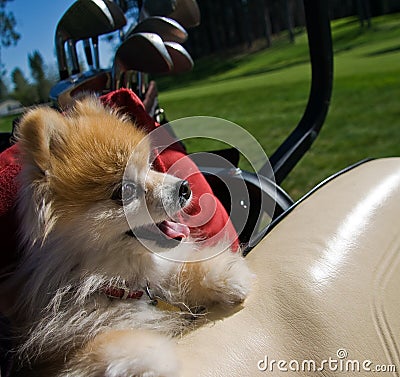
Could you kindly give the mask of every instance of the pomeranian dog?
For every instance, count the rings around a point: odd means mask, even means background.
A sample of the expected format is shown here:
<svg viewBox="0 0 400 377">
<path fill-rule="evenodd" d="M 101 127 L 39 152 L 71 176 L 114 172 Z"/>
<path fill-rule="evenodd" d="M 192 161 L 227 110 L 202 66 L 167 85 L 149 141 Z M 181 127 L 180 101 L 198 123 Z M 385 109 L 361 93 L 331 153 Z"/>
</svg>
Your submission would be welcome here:
<svg viewBox="0 0 400 377">
<path fill-rule="evenodd" d="M 30 111 L 22 119 L 17 132 L 22 158 L 18 206 L 22 261 L 15 274 L 18 290 L 13 316 L 16 344 L 16 375 L 27 376 L 113 377 L 152 376 L 179 376 L 179 361 L 174 351 L 174 337 L 192 326 L 196 313 L 215 304 L 230 305 L 241 303 L 249 292 L 252 275 L 239 254 L 226 250 L 196 263 L 185 262 L 185 256 L 194 253 L 201 257 L 203 250 L 194 251 L 187 226 L 171 220 L 171 214 L 178 213 L 190 204 L 192 194 L 187 182 L 171 175 L 152 170 L 150 162 L 152 148 L 146 137 L 127 117 L 102 105 L 98 99 L 89 97 L 78 101 L 69 113 L 61 114 L 51 108 L 38 108 Z M 181 262 L 162 257 L 163 250 L 167 254 L 171 249 L 178 250 Z M 149 252 L 142 239 L 158 248 L 157 253 Z M 161 232 L 161 243 L 157 240 L 156 231 Z M 211 255 L 209 250 L 204 250 L 205 255 Z"/>
</svg>

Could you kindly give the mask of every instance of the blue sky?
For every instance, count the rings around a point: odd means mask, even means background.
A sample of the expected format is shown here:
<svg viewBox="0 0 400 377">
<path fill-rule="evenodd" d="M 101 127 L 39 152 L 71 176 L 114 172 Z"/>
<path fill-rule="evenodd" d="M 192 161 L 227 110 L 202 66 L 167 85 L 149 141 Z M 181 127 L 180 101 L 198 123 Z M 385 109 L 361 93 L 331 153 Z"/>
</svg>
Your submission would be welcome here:
<svg viewBox="0 0 400 377">
<path fill-rule="evenodd" d="M 22 69 L 26 77 L 30 79 L 30 72 L 28 62 L 28 54 L 36 50 L 40 52 L 47 66 L 56 68 L 56 60 L 54 46 L 54 35 L 56 26 L 59 20 L 67 9 L 74 3 L 74 0 L 14 0 L 7 3 L 6 10 L 13 12 L 17 22 L 17 31 L 21 34 L 21 38 L 15 47 L 1 48 L 1 58 L 6 67 L 8 80 L 13 69 L 17 66 Z M 112 54 L 111 50 L 111 46 L 104 42 L 102 44 L 100 38 L 100 61 L 103 66 L 109 65 Z M 78 48 L 82 48 L 78 43 Z"/>
</svg>

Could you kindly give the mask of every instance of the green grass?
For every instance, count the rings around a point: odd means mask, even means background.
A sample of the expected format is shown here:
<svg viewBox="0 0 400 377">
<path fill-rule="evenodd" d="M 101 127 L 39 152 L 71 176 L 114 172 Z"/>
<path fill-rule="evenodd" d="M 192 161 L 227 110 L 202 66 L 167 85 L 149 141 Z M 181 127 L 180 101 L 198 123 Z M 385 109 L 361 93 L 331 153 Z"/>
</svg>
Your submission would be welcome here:
<svg viewBox="0 0 400 377">
<path fill-rule="evenodd" d="M 335 74 L 334 89 L 329 114 L 320 135 L 311 149 L 286 179 L 283 186 L 293 197 L 298 198 L 326 177 L 351 164 L 368 157 L 376 158 L 390 156 L 400 156 L 400 15 L 391 15 L 373 19 L 372 30 L 360 30 L 357 19 L 350 18 L 335 21 L 332 26 L 335 52 Z M 198 79 L 199 75 L 194 71 L 194 80 L 186 82 L 185 86 L 178 80 L 179 88 L 161 92 L 160 100 L 170 119 L 201 115 L 215 116 L 229 120 L 245 128 L 257 139 L 269 155 L 277 148 L 298 122 L 304 110 L 307 101 L 310 75 L 309 71 L 307 41 L 304 34 L 298 35 L 294 46 L 279 40 L 272 48 L 231 60 L 225 71 L 221 71 L 221 63 L 214 72 L 211 63 L 200 60 L 198 70 L 202 73 L 209 69 L 209 76 Z M 189 143 L 190 150 L 212 149 L 214 145 L 203 139 Z"/>
<path fill-rule="evenodd" d="M 7 116 L 5 117 L 0 117 L 0 132 L 8 132 L 11 130 L 12 126 L 12 122 L 15 117 L 13 116 Z"/>
</svg>

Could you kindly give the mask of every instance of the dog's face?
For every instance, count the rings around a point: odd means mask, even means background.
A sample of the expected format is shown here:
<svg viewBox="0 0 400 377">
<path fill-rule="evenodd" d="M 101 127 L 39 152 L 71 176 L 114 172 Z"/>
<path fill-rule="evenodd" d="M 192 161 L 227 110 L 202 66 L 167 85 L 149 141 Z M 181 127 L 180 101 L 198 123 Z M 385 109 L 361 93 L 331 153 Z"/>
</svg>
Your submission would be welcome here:
<svg viewBox="0 0 400 377">
<path fill-rule="evenodd" d="M 23 220 L 23 232 L 28 243 L 45 243 L 47 239 L 65 237 L 72 247 L 84 250 L 126 248 L 129 252 L 141 250 L 139 239 L 149 240 L 165 248 L 170 247 L 170 239 L 188 236 L 188 228 L 170 219 L 189 203 L 191 195 L 187 182 L 170 175 L 153 171 L 150 166 L 151 147 L 145 134 L 139 130 L 126 118 L 104 108 L 97 99 L 89 98 L 77 103 L 70 113 L 63 115 L 51 109 L 43 108 L 31 111 L 23 118 L 19 127 L 19 139 L 24 159 L 21 186 L 20 208 Z"/>
</svg>

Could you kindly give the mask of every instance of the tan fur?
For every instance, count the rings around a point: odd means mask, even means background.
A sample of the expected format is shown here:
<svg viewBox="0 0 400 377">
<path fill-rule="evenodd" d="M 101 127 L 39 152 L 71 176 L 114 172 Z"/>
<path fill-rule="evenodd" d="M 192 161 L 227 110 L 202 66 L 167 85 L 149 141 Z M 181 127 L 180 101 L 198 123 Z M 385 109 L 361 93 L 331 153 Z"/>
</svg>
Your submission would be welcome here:
<svg viewBox="0 0 400 377">
<path fill-rule="evenodd" d="M 204 253 L 204 260 L 214 253 L 217 257 L 198 263 L 181 263 L 169 261 L 149 251 L 137 239 L 126 234 L 130 229 L 169 219 L 169 213 L 178 211 L 180 207 L 176 189 L 181 181 L 173 176 L 151 170 L 149 162 L 150 146 L 143 133 L 126 117 L 104 107 L 93 97 L 76 103 L 76 107 L 66 114 L 59 114 L 54 110 L 42 108 L 31 111 L 22 119 L 18 136 L 24 158 L 22 171 L 19 178 L 21 186 L 18 202 L 23 260 L 14 277 L 14 286 L 20 286 L 13 315 L 17 342 L 16 361 L 21 376 L 45 376 L 74 377 L 175 376 L 179 375 L 179 363 L 175 355 L 170 337 L 180 333 L 194 324 L 187 316 L 195 306 L 210 306 L 215 303 L 232 305 L 243 301 L 249 291 L 251 275 L 239 254 L 227 250 L 221 253 L 219 244 L 212 250 L 196 250 L 199 260 Z M 140 299 L 121 300 L 108 298 L 104 293 L 104 286 L 124 286 L 141 291 L 149 282 L 153 294 L 186 309 L 188 313 L 166 311 L 152 305 L 145 295 Z M 113 199 L 113 193 L 125 176 L 145 193 L 124 208 Z M 190 239 L 179 244 L 173 251 L 185 261 L 193 252 L 193 243 Z"/>
<path fill-rule="evenodd" d="M 28 114 L 22 119 L 19 131 L 19 139 L 23 146 L 23 150 L 27 152 L 26 158 L 30 161 L 35 161 L 41 171 L 36 174 L 46 174 L 48 187 L 53 196 L 56 210 L 68 207 L 68 211 L 77 209 L 108 197 L 117 184 L 121 182 L 126 164 L 133 150 L 142 140 L 144 136 L 132 123 L 121 117 L 116 117 L 114 113 L 106 112 L 97 101 L 90 100 L 79 103 L 76 108 L 65 116 L 47 108 L 42 108 Z M 139 145 L 138 153 L 148 156 L 149 152 L 149 146 L 146 142 Z M 147 159 L 141 159 L 142 169 L 146 167 Z"/>
</svg>

